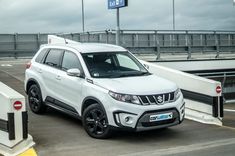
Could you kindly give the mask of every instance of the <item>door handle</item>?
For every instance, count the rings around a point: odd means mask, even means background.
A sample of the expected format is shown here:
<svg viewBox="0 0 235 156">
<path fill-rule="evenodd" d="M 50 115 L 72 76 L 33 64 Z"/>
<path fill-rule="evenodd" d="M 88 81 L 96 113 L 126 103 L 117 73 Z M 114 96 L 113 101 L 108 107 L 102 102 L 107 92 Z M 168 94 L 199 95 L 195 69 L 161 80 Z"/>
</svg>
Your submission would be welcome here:
<svg viewBox="0 0 235 156">
<path fill-rule="evenodd" d="M 61 80 L 61 76 L 59 75 L 57 75 L 56 78 L 57 80 Z"/>
</svg>

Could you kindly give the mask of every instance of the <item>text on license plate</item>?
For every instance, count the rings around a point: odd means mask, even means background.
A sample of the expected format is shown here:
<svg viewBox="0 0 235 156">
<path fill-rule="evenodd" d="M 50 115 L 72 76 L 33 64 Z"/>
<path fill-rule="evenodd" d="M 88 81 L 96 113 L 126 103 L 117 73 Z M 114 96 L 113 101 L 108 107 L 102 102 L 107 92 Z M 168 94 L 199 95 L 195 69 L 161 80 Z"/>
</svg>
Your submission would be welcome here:
<svg viewBox="0 0 235 156">
<path fill-rule="evenodd" d="M 169 113 L 162 114 L 152 115 L 150 117 L 150 122 L 159 121 L 171 119 L 173 118 L 173 113 L 171 112 Z"/>
</svg>

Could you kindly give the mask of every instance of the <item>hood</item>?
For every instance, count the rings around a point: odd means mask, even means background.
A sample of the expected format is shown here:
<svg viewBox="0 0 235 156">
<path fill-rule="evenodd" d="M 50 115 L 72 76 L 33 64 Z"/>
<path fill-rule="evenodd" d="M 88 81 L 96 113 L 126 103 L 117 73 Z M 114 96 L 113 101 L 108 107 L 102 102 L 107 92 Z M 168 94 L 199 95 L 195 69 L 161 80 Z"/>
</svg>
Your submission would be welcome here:
<svg viewBox="0 0 235 156">
<path fill-rule="evenodd" d="M 172 92 L 176 90 L 177 89 L 177 85 L 174 83 L 165 79 L 159 77 L 155 75 L 149 75 L 147 76 L 125 77 L 121 78 L 112 78 L 104 79 L 95 79 L 93 80 L 94 84 L 111 91 L 118 93 L 128 94 L 135 95 L 148 95 L 159 94 L 163 93 Z"/>
</svg>

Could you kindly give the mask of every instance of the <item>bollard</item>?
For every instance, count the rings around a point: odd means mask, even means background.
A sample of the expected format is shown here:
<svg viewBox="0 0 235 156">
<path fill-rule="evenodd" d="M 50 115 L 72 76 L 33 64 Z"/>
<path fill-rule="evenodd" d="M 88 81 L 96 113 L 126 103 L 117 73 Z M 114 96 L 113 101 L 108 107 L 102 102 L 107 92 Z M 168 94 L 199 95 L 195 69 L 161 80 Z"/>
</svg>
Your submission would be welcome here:
<svg viewBox="0 0 235 156">
<path fill-rule="evenodd" d="M 32 138 L 28 133 L 28 118 L 27 114 L 25 101 L 25 97 L 9 87 L 4 84 L 0 82 L 0 105 L 1 103 L 0 112 L 0 154 L 6 155 L 17 155 L 24 152 L 25 151 L 30 148 L 34 145 Z"/>
</svg>

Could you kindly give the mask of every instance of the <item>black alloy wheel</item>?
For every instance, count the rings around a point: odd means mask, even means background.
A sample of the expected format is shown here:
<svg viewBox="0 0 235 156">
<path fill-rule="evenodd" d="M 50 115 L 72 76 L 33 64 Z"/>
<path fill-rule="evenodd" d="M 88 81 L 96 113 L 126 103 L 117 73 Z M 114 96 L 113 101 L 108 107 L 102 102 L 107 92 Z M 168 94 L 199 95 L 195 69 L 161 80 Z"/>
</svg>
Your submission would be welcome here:
<svg viewBox="0 0 235 156">
<path fill-rule="evenodd" d="M 85 109 L 85 110 L 83 114 L 83 125 L 86 131 L 91 137 L 99 139 L 103 139 L 108 138 L 111 134 L 111 130 L 108 124 L 108 121 L 105 112 L 99 104 L 93 104 L 89 106 Z"/>
<path fill-rule="evenodd" d="M 45 112 L 46 108 L 46 107 L 43 103 L 42 97 L 40 89 L 37 85 L 32 85 L 29 90 L 28 93 L 28 100 L 30 108 L 32 111 L 33 112 L 37 114 L 41 114 Z"/>
</svg>

